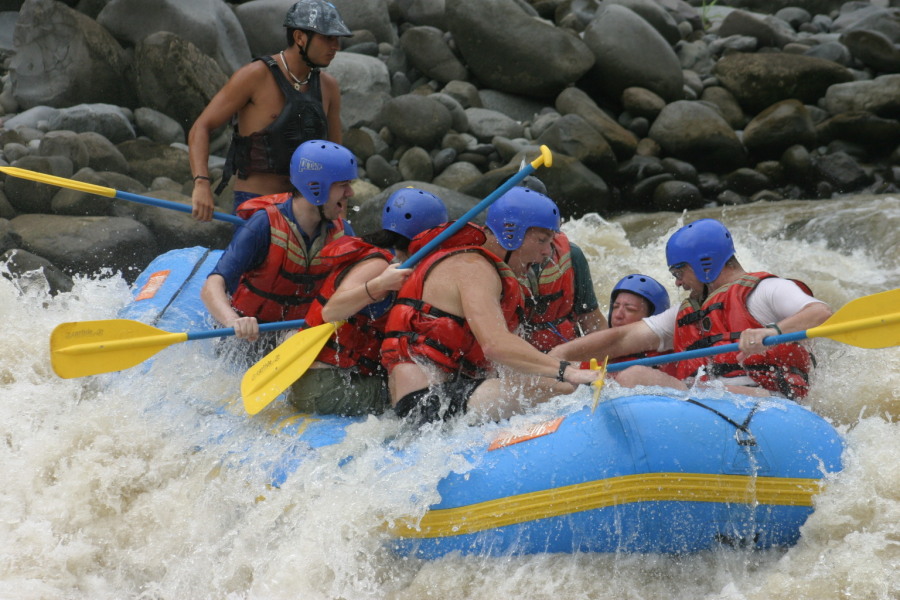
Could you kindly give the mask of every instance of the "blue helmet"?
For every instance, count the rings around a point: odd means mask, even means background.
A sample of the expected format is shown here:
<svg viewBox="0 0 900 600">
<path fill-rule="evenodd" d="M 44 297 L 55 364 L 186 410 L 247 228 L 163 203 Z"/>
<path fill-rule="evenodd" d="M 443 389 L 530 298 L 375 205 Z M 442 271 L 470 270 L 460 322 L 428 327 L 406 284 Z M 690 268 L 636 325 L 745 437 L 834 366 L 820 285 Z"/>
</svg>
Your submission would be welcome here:
<svg viewBox="0 0 900 600">
<path fill-rule="evenodd" d="M 423 231 L 437 226 L 449 220 L 447 211 L 440 198 L 424 190 L 411 187 L 406 187 L 392 193 L 385 203 L 382 215 L 382 228 L 399 234 L 410 239 Z"/>
<path fill-rule="evenodd" d="M 697 279 L 703 283 L 711 283 L 718 277 L 728 260 L 736 254 L 731 234 L 719 220 L 706 218 L 684 226 L 673 234 L 667 242 L 666 251 L 667 265 L 671 268 L 685 263 L 691 266 Z"/>
<path fill-rule="evenodd" d="M 532 227 L 539 227 L 558 232 L 560 225 L 560 213 L 556 204 L 548 197 L 540 193 L 524 187 L 513 187 L 487 209 L 486 224 L 496 237 L 500 245 L 505 249 L 511 251 L 518 249 L 522 244 L 526 231 Z"/>
<path fill-rule="evenodd" d="M 640 274 L 632 274 L 624 277 L 614 286 L 610 298 L 610 310 L 607 322 L 611 322 L 612 307 L 618 294 L 624 291 L 632 293 L 646 300 L 650 306 L 649 316 L 660 314 L 670 307 L 669 295 L 665 288 L 657 281 L 651 277 Z"/>
<path fill-rule="evenodd" d="M 301 144 L 293 153 L 290 163 L 290 178 L 293 185 L 311 204 L 318 206 L 324 205 L 328 200 L 332 183 L 356 179 L 358 175 L 357 161 L 352 152 L 343 146 L 324 140 L 311 140 Z"/>
</svg>

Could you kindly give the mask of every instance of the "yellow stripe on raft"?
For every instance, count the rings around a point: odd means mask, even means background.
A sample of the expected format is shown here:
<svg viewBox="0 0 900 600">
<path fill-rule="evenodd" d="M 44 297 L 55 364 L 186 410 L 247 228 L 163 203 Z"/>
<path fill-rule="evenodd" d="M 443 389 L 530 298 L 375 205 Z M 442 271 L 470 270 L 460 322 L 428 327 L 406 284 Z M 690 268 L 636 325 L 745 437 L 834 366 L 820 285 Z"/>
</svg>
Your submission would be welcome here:
<svg viewBox="0 0 900 600">
<path fill-rule="evenodd" d="M 748 476 L 682 473 L 658 473 L 653 474 L 629 475 L 513 496 L 455 508 L 432 510 L 426 513 L 419 524 L 398 523 L 389 529 L 395 536 L 407 538 L 432 538 L 469 534 L 515 524 L 629 503 L 662 501 L 697 502 L 799 506 L 812 506 L 812 497 L 821 489 L 822 483 L 820 479 L 800 478 L 753 477 Z"/>
</svg>

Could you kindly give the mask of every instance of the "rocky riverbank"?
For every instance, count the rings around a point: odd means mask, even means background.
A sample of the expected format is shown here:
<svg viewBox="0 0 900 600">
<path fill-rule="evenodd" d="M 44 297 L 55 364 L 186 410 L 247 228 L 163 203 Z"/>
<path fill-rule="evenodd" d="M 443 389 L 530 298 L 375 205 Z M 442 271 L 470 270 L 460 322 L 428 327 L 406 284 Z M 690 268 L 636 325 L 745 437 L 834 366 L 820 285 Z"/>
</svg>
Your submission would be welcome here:
<svg viewBox="0 0 900 600">
<path fill-rule="evenodd" d="M 455 217 L 485 196 L 546 145 L 554 152 L 554 166 L 538 173 L 566 216 L 683 209 L 766 200 L 828 198 L 845 193 L 896 192 L 900 181 L 900 13 L 893 1 L 843 3 L 826 0 L 712 2 L 661 0 L 332 0 L 355 33 L 328 69 L 341 83 L 344 143 L 356 153 L 362 167 L 353 222 L 358 233 L 373 229 L 382 200 L 401 184 L 422 186 L 444 197 Z M 66 3 L 50 0 L 0 0 L 1 163 L 189 205 L 191 184 L 184 132 L 231 73 L 254 56 L 278 52 L 283 46 L 282 18 L 294 0 L 257 0 L 229 5 L 221 0 L 83 0 Z M 223 247 L 233 226 L 223 223 L 195 223 L 185 214 L 5 176 L 0 194 L 0 263 L 13 275 L 42 267 L 53 291 L 71 288 L 71 275 L 108 268 L 132 275 L 166 249 L 194 245 Z M 224 130 L 214 143 L 211 173 L 218 178 L 230 133 Z M 220 210 L 230 212 L 230 188 L 218 198 Z"/>
</svg>

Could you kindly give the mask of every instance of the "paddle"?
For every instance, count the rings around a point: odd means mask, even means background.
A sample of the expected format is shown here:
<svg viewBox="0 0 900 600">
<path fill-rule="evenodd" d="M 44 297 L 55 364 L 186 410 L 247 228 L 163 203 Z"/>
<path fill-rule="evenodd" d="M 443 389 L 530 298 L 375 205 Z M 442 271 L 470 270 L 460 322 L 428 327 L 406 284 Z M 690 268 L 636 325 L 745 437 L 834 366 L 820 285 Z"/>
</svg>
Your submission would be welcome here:
<svg viewBox="0 0 900 600">
<path fill-rule="evenodd" d="M 827 338 L 850 345 L 862 348 L 875 349 L 900 345 L 900 288 L 851 300 L 821 325 L 807 330 L 770 336 L 763 339 L 763 344 L 767 346 L 813 338 Z M 727 353 L 739 350 L 739 343 L 729 344 L 633 360 L 609 365 L 606 371 L 614 372 L 638 365 L 651 366 L 695 358 Z"/>
<path fill-rule="evenodd" d="M 51 364 L 57 375 L 63 378 L 74 378 L 127 369 L 142 362 L 168 346 L 185 341 L 230 336 L 235 334 L 234 328 L 181 332 L 168 332 L 137 321 L 121 319 L 63 323 L 56 327 L 51 334 Z M 289 321 L 259 324 L 260 332 L 299 328 L 306 323 L 302 320 Z"/>
<path fill-rule="evenodd" d="M 251 415 L 257 414 L 304 374 L 334 332 L 340 324 L 324 324 L 315 328 L 298 332 L 273 350 L 245 373 L 240 386 L 246 412 Z M 516 173 L 484 199 L 469 210 L 441 233 L 402 263 L 400 268 L 411 268 L 443 242 L 462 228 L 473 218 L 486 209 L 510 189 L 541 166 L 552 167 L 552 154 L 547 146 L 540 146 L 541 155 Z"/>
<path fill-rule="evenodd" d="M 112 197 L 120 199 L 158 207 L 171 209 L 188 213 L 192 213 L 192 207 L 188 205 L 116 190 L 111 188 L 59 177 L 15 167 L 0 167 L 0 172 L 16 177 L 93 194 L 106 197 Z M 239 225 L 244 224 L 244 220 L 234 215 L 214 211 L 213 218 Z"/>
</svg>

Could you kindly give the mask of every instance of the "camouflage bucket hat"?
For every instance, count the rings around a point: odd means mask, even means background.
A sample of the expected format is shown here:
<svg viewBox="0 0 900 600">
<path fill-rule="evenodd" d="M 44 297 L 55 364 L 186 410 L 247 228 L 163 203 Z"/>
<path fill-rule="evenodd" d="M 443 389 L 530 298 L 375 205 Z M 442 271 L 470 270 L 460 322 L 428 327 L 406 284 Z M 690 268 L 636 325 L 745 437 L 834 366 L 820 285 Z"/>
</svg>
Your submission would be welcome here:
<svg viewBox="0 0 900 600">
<path fill-rule="evenodd" d="M 285 18 L 283 26 L 290 29 L 298 29 L 311 31 L 328 36 L 350 37 L 352 32 L 343 21 L 334 5 L 324 0 L 300 0 L 290 8 Z"/>
</svg>

